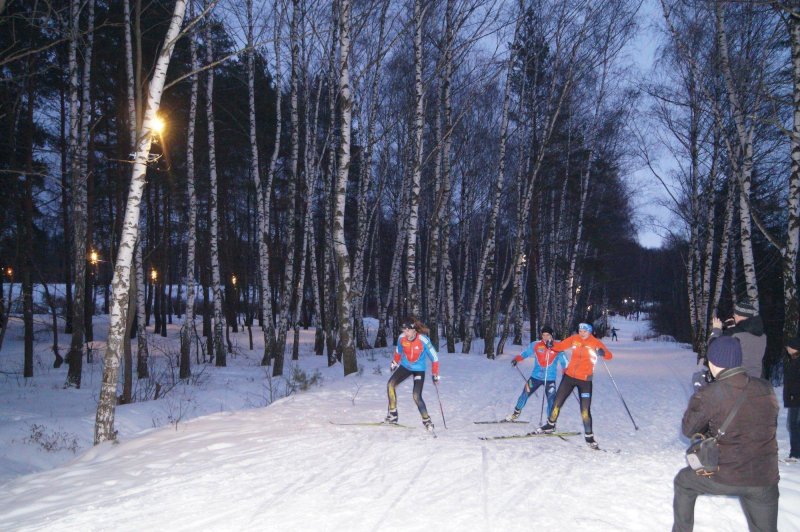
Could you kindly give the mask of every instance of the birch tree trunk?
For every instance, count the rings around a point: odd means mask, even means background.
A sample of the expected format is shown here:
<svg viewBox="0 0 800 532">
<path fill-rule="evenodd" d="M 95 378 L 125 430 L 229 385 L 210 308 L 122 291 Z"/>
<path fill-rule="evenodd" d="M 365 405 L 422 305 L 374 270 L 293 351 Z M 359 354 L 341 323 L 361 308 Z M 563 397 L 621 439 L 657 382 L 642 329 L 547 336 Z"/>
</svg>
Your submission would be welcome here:
<svg viewBox="0 0 800 532">
<path fill-rule="evenodd" d="M 511 93 L 511 78 L 515 55 L 510 49 L 507 65 L 500 130 L 500 140 L 498 161 L 498 172 L 495 184 L 491 211 L 483 246 L 480 262 L 475 276 L 476 284 L 473 291 L 465 325 L 464 338 L 462 346 L 462 353 L 470 353 L 473 334 L 473 328 L 479 300 L 484 283 L 490 291 L 494 282 L 495 244 L 497 221 L 504 188 L 505 178 L 506 150 L 509 116 Z M 494 358 L 493 353 L 494 336 L 485 339 L 485 350 L 488 358 Z M 516 25 L 514 43 L 519 30 L 522 18 L 520 15 Z M 489 300 L 483 303 L 489 305 Z"/>
<path fill-rule="evenodd" d="M 69 78 L 70 110 L 69 153 L 71 180 L 71 210 L 74 293 L 72 311 L 72 332 L 70 348 L 66 358 L 69 368 L 65 386 L 80 388 L 84 347 L 84 321 L 86 258 L 86 204 L 87 198 L 86 183 L 80 171 L 81 114 L 79 108 L 79 91 L 77 51 L 80 28 L 80 0 L 70 0 Z"/>
<path fill-rule="evenodd" d="M 350 0 L 339 0 L 339 103 L 341 111 L 339 155 L 335 193 L 335 206 L 332 230 L 333 234 L 333 244 L 339 275 L 337 295 L 337 310 L 339 325 L 339 343 L 342 355 L 342 362 L 345 376 L 358 371 L 353 335 L 351 300 L 351 282 L 349 256 L 345 241 L 344 226 L 345 205 L 350 163 L 350 148 L 352 101 L 349 70 L 351 9 Z"/>
<path fill-rule="evenodd" d="M 215 365 L 219 367 L 226 367 L 226 354 L 223 334 L 225 328 L 222 297 L 218 242 L 218 184 L 216 163 L 215 130 L 213 105 L 214 67 L 209 67 L 207 71 L 206 102 L 206 110 L 208 137 L 209 177 L 209 249 L 211 265 L 211 285 L 213 296 L 213 340 L 214 352 L 211 356 L 216 356 Z M 211 66 L 214 62 L 213 39 L 211 32 L 211 22 L 209 21 L 205 26 L 206 63 Z"/>
<path fill-rule="evenodd" d="M 186 5 L 186 0 L 177 0 L 166 36 L 158 57 L 148 89 L 147 105 L 142 126 L 142 134 L 137 141 L 137 149 L 134 156 L 132 175 L 118 253 L 115 265 L 112 283 L 113 288 L 107 348 L 105 355 L 103 375 L 96 416 L 94 444 L 116 439 L 114 424 L 119 365 L 126 334 L 126 311 L 128 304 L 130 285 L 130 273 L 135 243 L 137 238 L 139 210 L 145 183 L 146 166 L 148 161 L 153 131 L 153 125 L 160 102 L 167 71 L 172 53 L 184 16 Z"/>
<path fill-rule="evenodd" d="M 740 242 L 747 296 L 755 309 L 759 310 L 759 294 L 756 280 L 755 263 L 752 245 L 752 220 L 750 210 L 750 192 L 752 180 L 753 162 L 753 127 L 746 124 L 745 113 L 734 83 L 731 69 L 727 35 L 724 24 L 724 2 L 715 2 L 716 35 L 721 66 L 737 132 L 739 153 L 730 153 L 732 158 L 741 157 L 741 163 L 738 167 L 738 176 L 740 195 L 739 199 L 740 229 Z"/>
<path fill-rule="evenodd" d="M 409 209 L 406 256 L 406 268 L 405 275 L 408 293 L 408 305 L 412 316 L 420 317 L 420 295 L 417 277 L 416 259 L 417 254 L 419 199 L 423 152 L 424 109 L 424 90 L 422 78 L 422 36 L 424 11 L 421 0 L 415 0 L 414 7 L 414 24 L 415 30 L 414 39 L 415 97 L 415 110 L 412 134 L 413 142 L 413 159 L 409 200 Z"/>
<path fill-rule="evenodd" d="M 298 107 L 299 93 L 299 60 L 298 56 L 299 44 L 298 26 L 301 17 L 299 5 L 299 0 L 292 0 L 292 16 L 290 26 L 290 36 L 291 58 L 290 97 L 291 135 L 289 173 L 287 191 L 287 211 L 285 221 L 286 240 L 284 270 L 284 277 L 279 300 L 280 311 L 276 337 L 275 356 L 275 363 L 273 367 L 273 376 L 279 376 L 283 374 L 283 369 L 286 344 L 286 336 L 291 315 L 292 291 L 294 285 L 295 265 L 295 258 L 299 251 L 296 245 L 296 222 L 295 217 L 296 185 L 299 181 L 299 170 L 298 172 L 300 123 Z"/>
<path fill-rule="evenodd" d="M 381 78 L 381 69 L 385 43 L 385 24 L 389 1 L 384 1 L 382 5 L 378 25 L 378 39 L 373 64 L 374 72 L 371 79 L 369 99 L 369 107 L 366 118 L 367 130 L 363 148 L 364 154 L 360 168 L 360 174 L 358 198 L 357 234 L 353 262 L 353 291 L 354 323 L 356 344 L 359 349 L 367 349 L 371 348 L 365 333 L 363 317 L 363 305 L 366 289 L 365 269 L 368 240 L 371 233 L 370 228 L 370 220 L 380 202 L 379 198 L 370 210 L 368 203 L 370 190 L 373 177 L 372 166 L 372 159 L 376 136 L 377 116 L 380 103 L 380 96 L 379 89 Z"/>
<path fill-rule="evenodd" d="M 791 170 L 789 178 L 787 201 L 787 235 L 783 253 L 784 313 L 784 325 L 783 334 L 784 340 L 797 336 L 800 319 L 800 308 L 796 285 L 798 250 L 800 246 L 800 7 L 793 7 L 789 17 L 791 45 L 792 76 L 793 86 L 793 122 L 791 142 Z"/>
<path fill-rule="evenodd" d="M 191 77 L 190 102 L 188 122 L 186 155 L 187 177 L 187 225 L 186 229 L 187 239 L 187 258 L 184 275 L 187 296 L 186 311 L 180 334 L 180 356 L 179 379 L 188 379 L 191 375 L 191 345 L 196 335 L 195 318 L 196 283 L 195 278 L 196 256 L 197 220 L 197 196 L 195 188 L 195 163 L 194 159 L 195 133 L 197 114 L 197 104 L 199 88 L 199 79 L 196 74 Z M 189 35 L 189 43 L 192 71 L 197 71 L 199 67 L 195 35 Z M 190 18 L 194 18 L 194 0 L 190 0 Z"/>
<path fill-rule="evenodd" d="M 278 9 L 279 1 L 273 3 L 273 15 L 275 23 L 275 35 L 274 48 L 275 64 L 274 71 L 276 120 L 275 129 L 275 138 L 267 175 L 267 182 L 262 191 L 262 197 L 259 197 L 260 207 L 264 213 L 260 217 L 263 224 L 259 226 L 259 256 L 261 273 L 260 280 L 261 299 L 263 318 L 262 329 L 264 341 L 264 350 L 261 365 L 268 366 L 275 355 L 275 334 L 272 301 L 272 294 L 269 275 L 270 267 L 270 257 L 268 252 L 262 255 L 261 246 L 269 247 L 269 226 L 271 202 L 271 196 L 280 148 L 280 142 L 282 130 L 281 108 L 282 104 L 281 32 L 283 13 L 283 9 Z"/>
</svg>

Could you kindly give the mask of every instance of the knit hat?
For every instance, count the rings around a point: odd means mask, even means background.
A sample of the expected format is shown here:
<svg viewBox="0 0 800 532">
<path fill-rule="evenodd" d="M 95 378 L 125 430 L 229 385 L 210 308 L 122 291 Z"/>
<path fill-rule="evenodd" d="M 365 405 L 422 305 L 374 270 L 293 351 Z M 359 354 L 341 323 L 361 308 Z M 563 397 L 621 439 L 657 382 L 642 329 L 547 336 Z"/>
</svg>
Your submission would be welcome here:
<svg viewBox="0 0 800 532">
<path fill-rule="evenodd" d="M 554 332 L 553 328 L 547 325 L 546 325 L 541 328 L 541 334 L 547 333 L 553 336 Z"/>
<path fill-rule="evenodd" d="M 754 306 L 747 300 L 736 303 L 734 307 L 734 314 L 745 317 L 750 318 L 756 316 L 757 312 Z"/>
<path fill-rule="evenodd" d="M 594 332 L 593 331 L 593 326 L 587 323 L 579 323 L 578 328 L 579 332 L 581 330 L 586 330 L 590 333 Z"/>
<path fill-rule="evenodd" d="M 742 366 L 742 351 L 740 342 L 737 338 L 726 336 L 722 336 L 710 343 L 707 353 L 707 360 L 720 368 L 732 368 Z"/>
<path fill-rule="evenodd" d="M 786 346 L 795 350 L 800 351 L 800 337 L 794 337 L 787 341 Z"/>
</svg>

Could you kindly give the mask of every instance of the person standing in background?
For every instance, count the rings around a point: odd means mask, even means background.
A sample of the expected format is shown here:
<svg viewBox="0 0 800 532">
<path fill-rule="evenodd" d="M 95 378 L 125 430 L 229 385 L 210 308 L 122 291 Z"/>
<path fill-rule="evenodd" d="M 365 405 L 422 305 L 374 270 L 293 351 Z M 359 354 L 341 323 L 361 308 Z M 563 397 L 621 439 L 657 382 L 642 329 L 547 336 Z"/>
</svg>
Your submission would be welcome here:
<svg viewBox="0 0 800 532">
<path fill-rule="evenodd" d="M 786 354 L 784 358 L 784 378 L 783 395 L 784 407 L 788 409 L 787 416 L 787 428 L 790 438 L 790 451 L 788 461 L 795 461 L 800 460 L 800 337 L 796 337 L 789 340 L 785 346 Z"/>
<path fill-rule="evenodd" d="M 763 374 L 763 360 L 766 349 L 767 338 L 764 332 L 763 320 L 749 301 L 742 301 L 734 305 L 733 316 L 724 322 L 715 316 L 712 320 L 712 332 L 709 340 L 709 344 L 721 336 L 732 336 L 740 340 L 743 356 L 742 365 L 751 377 L 761 378 Z"/>
</svg>

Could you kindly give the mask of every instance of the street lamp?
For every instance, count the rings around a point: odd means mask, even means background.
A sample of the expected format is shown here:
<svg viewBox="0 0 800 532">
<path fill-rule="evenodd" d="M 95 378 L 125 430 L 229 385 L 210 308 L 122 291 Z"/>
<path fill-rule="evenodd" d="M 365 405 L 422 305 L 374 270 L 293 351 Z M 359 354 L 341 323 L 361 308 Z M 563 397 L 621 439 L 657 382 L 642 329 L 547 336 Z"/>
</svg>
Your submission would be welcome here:
<svg viewBox="0 0 800 532">
<path fill-rule="evenodd" d="M 154 267 L 151 271 L 150 276 L 152 282 L 155 283 L 157 282 L 158 274 L 157 270 Z"/>
<path fill-rule="evenodd" d="M 10 278 L 13 278 L 14 271 L 12 267 L 8 266 L 5 271 L 6 275 Z"/>
<path fill-rule="evenodd" d="M 93 250 L 90 251 L 89 258 L 90 263 L 94 266 L 98 265 L 99 260 L 99 256 L 97 251 L 93 249 Z"/>
<path fill-rule="evenodd" d="M 232 275 L 231 280 L 233 286 L 236 287 L 237 282 L 237 278 L 236 275 Z"/>
<path fill-rule="evenodd" d="M 166 126 L 165 122 L 160 116 L 156 115 L 153 120 L 151 129 L 156 135 L 161 136 Z"/>
</svg>

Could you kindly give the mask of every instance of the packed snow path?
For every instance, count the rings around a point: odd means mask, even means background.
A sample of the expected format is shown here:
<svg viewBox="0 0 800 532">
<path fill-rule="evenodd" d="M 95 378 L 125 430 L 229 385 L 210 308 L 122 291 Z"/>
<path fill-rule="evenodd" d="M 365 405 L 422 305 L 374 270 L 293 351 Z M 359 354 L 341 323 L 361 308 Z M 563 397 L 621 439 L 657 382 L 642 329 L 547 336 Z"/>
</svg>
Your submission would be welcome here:
<svg viewBox="0 0 800 532">
<path fill-rule="evenodd" d="M 121 438 L 119 443 L 94 447 L 63 467 L 13 479 L 0 487 L 0 530 L 206 530 L 357 531 L 388 530 L 530 531 L 533 526 L 553 530 L 669 530 L 672 523 L 672 478 L 684 464 L 683 453 L 686 443 L 679 435 L 680 420 L 690 393 L 695 354 L 673 342 L 634 342 L 631 337 L 646 329 L 643 323 L 616 320 L 620 342 L 604 340 L 615 355 L 607 364 L 640 429 L 636 431 L 602 362 L 596 367 L 592 410 L 595 436 L 606 453 L 589 450 L 581 436 L 481 441 L 478 436 L 527 432 L 537 427 L 541 410 L 541 391 L 530 400 L 521 417 L 530 424 L 475 425 L 472 421 L 498 419 L 510 413 L 524 382 L 508 362 L 522 347 L 506 346 L 506 354 L 491 362 L 480 355 L 442 354 L 440 392 L 448 429 L 443 426 L 436 392 L 428 376 L 423 395 L 437 428 L 437 440 L 425 432 L 411 398 L 410 380 L 398 387 L 400 422 L 414 428 L 331 425 L 335 422 L 379 421 L 385 414 L 388 349 L 360 358 L 363 374 L 340 378 L 341 367 L 323 368 L 324 362 L 305 352 L 300 361 L 323 371 L 324 385 L 279 401 L 266 408 L 219 413 Z M 696 509 L 696 530 L 746 530 L 746 524 L 736 499 L 701 497 Z M 800 530 L 800 464 L 781 464 L 780 530 Z M 559 419 L 558 430 L 583 432 L 576 401 L 567 401 Z M 783 408 L 778 422 L 781 458 L 789 454 Z M 519 365 L 527 376 L 531 361 Z"/>
</svg>

